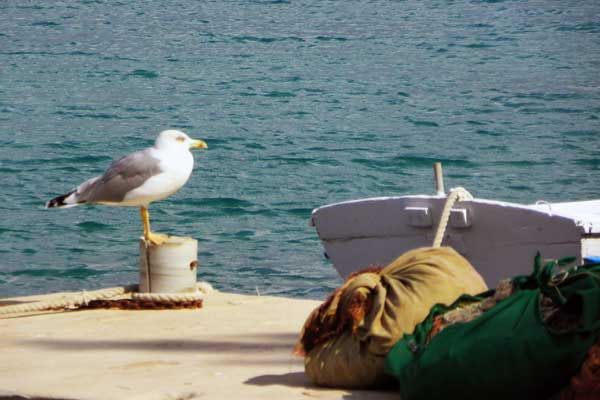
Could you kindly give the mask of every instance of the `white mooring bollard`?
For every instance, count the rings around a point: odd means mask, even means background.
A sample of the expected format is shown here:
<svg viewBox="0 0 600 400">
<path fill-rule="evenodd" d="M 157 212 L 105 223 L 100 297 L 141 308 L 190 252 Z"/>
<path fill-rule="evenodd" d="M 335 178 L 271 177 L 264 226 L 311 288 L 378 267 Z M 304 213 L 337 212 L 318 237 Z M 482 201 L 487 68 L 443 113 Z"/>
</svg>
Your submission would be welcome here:
<svg viewBox="0 0 600 400">
<path fill-rule="evenodd" d="M 192 292 L 196 290 L 198 262 L 197 258 L 198 246 L 198 241 L 190 237 L 169 236 L 168 240 L 160 245 L 154 245 L 140 238 L 139 293 L 177 293 Z"/>
</svg>

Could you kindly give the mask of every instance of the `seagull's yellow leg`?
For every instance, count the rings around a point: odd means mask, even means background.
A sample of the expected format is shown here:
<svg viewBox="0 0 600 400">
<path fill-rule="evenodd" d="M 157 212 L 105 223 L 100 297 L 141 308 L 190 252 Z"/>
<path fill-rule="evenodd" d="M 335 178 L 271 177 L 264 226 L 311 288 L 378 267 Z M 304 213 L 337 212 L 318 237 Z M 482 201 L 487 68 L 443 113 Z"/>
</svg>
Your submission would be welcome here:
<svg viewBox="0 0 600 400">
<path fill-rule="evenodd" d="M 140 213 L 143 225 L 143 229 L 144 239 L 149 242 L 156 245 L 160 245 L 167 241 L 168 235 L 156 233 L 153 233 L 150 228 L 150 224 L 149 213 L 148 209 L 145 207 L 140 207 Z"/>
<path fill-rule="evenodd" d="M 143 226 L 143 234 L 145 239 L 147 239 L 149 235 L 150 229 L 149 215 L 148 211 L 145 207 L 141 207 L 140 210 L 140 215 L 142 220 Z"/>
</svg>

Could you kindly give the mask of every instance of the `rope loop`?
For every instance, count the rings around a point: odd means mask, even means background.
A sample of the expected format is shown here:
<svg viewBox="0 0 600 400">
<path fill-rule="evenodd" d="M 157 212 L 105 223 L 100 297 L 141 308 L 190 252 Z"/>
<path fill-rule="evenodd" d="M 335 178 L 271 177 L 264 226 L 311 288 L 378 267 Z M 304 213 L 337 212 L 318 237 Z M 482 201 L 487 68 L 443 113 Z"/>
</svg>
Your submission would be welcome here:
<svg viewBox="0 0 600 400">
<path fill-rule="evenodd" d="M 153 302 L 156 306 L 152 308 L 159 309 L 161 302 L 167 308 L 173 308 L 173 303 L 192 304 L 201 304 L 205 294 L 210 293 L 213 289 L 211 285 L 205 282 L 198 282 L 195 287 L 195 291 L 186 293 L 138 293 L 138 285 L 131 285 L 108 288 L 94 291 L 85 291 L 66 294 L 61 299 L 46 300 L 24 304 L 18 304 L 6 306 L 0 306 L 0 316 L 54 310 L 70 310 L 82 308 L 86 308 L 89 304 L 93 302 L 109 300 L 116 301 L 116 299 L 143 302 Z"/>
<path fill-rule="evenodd" d="M 149 301 L 168 302 L 183 302 L 199 300 L 205 299 L 203 293 L 199 291 L 194 292 L 184 293 L 132 293 L 132 299 L 135 300 Z"/>
<path fill-rule="evenodd" d="M 449 219 L 451 210 L 455 203 L 459 201 L 468 201 L 473 199 L 473 197 L 465 188 L 461 187 L 457 187 L 450 190 L 450 193 L 447 198 L 442 212 L 440 218 L 432 246 L 433 247 L 440 247 L 442 243 Z"/>
</svg>

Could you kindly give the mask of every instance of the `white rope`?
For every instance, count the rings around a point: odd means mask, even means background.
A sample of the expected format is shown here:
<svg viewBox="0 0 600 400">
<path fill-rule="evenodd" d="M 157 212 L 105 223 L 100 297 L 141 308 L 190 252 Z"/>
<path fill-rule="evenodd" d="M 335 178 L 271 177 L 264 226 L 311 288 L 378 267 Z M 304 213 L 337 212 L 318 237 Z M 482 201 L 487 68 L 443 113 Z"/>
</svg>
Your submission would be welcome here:
<svg viewBox="0 0 600 400">
<path fill-rule="evenodd" d="M 195 290 L 190 292 L 174 293 L 144 293 L 136 292 L 132 294 L 132 299 L 171 302 L 180 302 L 202 300 L 205 294 L 207 294 L 213 291 L 212 286 L 206 282 L 198 282 L 196 285 Z"/>
<path fill-rule="evenodd" d="M 203 299 L 203 295 L 209 293 L 213 290 L 211 285 L 205 282 L 198 282 L 196 285 L 196 291 L 187 293 L 137 293 L 138 285 L 132 285 L 109 288 L 92 291 L 85 291 L 74 293 L 69 293 L 58 299 L 54 300 L 45 300 L 32 303 L 11 305 L 7 306 L 0 306 L 0 316 L 6 315 L 46 311 L 49 310 L 60 310 L 75 309 L 82 305 L 86 305 L 93 300 L 108 300 L 119 296 L 128 295 L 135 299 L 171 302 L 179 302 L 200 300 Z"/>
<path fill-rule="evenodd" d="M 200 300 L 204 299 L 204 294 L 199 291 L 194 292 L 184 293 L 132 293 L 132 299 L 137 300 L 149 301 L 166 302 L 182 302 Z"/>
<path fill-rule="evenodd" d="M 473 196 L 465 189 L 461 187 L 452 188 L 446 200 L 438 225 L 432 246 L 433 247 L 440 247 L 442 243 L 449 219 L 451 210 L 454 205 L 457 201 L 465 201 L 472 200 Z"/>
<path fill-rule="evenodd" d="M 18 313 L 22 313 L 42 311 L 54 309 L 72 309 L 84 304 L 88 304 L 91 300 L 103 300 L 108 299 L 128 293 L 137 290 L 137 285 L 128 285 L 130 286 L 113 287 L 89 292 L 87 291 L 66 294 L 61 298 L 54 300 L 47 300 L 31 303 L 6 306 L 0 308 L 0 315 L 5 315 Z"/>
</svg>

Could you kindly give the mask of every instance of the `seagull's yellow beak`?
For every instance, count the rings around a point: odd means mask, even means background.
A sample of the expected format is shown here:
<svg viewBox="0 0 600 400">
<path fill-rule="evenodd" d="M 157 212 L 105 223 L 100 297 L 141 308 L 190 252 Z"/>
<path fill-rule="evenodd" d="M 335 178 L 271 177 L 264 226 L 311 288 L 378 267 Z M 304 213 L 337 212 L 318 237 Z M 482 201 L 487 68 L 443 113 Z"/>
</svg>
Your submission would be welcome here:
<svg viewBox="0 0 600 400">
<path fill-rule="evenodd" d="M 208 147 L 206 143 L 202 140 L 192 140 L 190 146 L 190 148 L 207 149 Z"/>
</svg>

